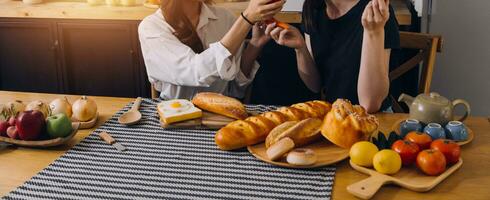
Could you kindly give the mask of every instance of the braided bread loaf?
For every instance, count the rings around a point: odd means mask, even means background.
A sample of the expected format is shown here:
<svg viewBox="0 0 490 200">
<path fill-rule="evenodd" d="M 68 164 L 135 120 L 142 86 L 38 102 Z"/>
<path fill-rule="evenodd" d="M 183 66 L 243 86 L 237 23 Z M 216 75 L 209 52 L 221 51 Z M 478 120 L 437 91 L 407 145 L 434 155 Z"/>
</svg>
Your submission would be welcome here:
<svg viewBox="0 0 490 200">
<path fill-rule="evenodd" d="M 315 118 L 322 119 L 330 111 L 331 107 L 329 103 L 322 101 L 310 101 L 308 102 L 295 104 L 290 107 L 282 107 L 274 111 L 266 112 L 256 116 L 249 117 L 244 120 L 237 120 L 220 129 L 215 136 L 215 142 L 220 149 L 225 150 L 231 150 L 241 148 L 263 142 L 272 129 L 287 121 L 300 121 L 309 118 Z"/>
<path fill-rule="evenodd" d="M 333 103 L 332 110 L 327 114 L 323 123 L 321 132 L 323 136 L 333 143 L 344 148 L 350 148 L 355 142 L 367 140 L 373 132 L 377 131 L 379 123 L 377 119 L 374 115 L 369 115 L 364 108 L 358 105 L 352 105 L 350 101 L 342 99 L 339 99 Z"/>
</svg>

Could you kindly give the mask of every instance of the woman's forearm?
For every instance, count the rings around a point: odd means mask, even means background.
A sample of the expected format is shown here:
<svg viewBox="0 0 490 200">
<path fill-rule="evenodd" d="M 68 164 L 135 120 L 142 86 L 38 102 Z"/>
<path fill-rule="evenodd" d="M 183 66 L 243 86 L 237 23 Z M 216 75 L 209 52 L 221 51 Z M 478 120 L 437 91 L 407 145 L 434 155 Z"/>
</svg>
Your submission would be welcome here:
<svg viewBox="0 0 490 200">
<path fill-rule="evenodd" d="M 255 62 L 259 55 L 260 55 L 262 49 L 263 48 L 258 45 L 252 42 L 250 42 L 242 54 L 241 61 L 241 70 L 243 74 L 247 77 L 251 76 L 250 75 L 250 73 L 255 65 Z"/>
<path fill-rule="evenodd" d="M 312 91 L 316 93 L 320 91 L 321 86 L 320 77 L 314 61 L 309 51 L 305 45 L 304 47 L 296 49 L 296 56 L 297 60 L 298 70 L 300 77 L 308 88 Z"/>
<path fill-rule="evenodd" d="M 360 104 L 370 113 L 377 112 L 380 108 L 389 91 L 389 79 L 388 75 L 389 71 L 389 60 L 390 50 L 385 50 L 384 45 L 384 30 L 377 32 L 371 32 L 365 31 L 363 37 L 362 51 L 361 58 L 361 63 L 358 81 L 358 95 Z"/>
<path fill-rule="evenodd" d="M 220 41 L 228 50 L 232 55 L 235 55 L 238 51 L 250 30 L 251 30 L 252 26 L 246 21 L 241 17 L 239 17 L 235 22 L 231 28 L 227 33 Z"/>
</svg>

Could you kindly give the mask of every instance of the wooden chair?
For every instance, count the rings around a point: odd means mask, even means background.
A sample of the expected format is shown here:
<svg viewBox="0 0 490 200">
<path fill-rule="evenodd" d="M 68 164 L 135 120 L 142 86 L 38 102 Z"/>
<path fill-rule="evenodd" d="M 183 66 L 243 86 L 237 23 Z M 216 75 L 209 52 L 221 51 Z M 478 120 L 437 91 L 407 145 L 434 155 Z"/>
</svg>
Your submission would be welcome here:
<svg viewBox="0 0 490 200">
<path fill-rule="evenodd" d="M 391 71 L 389 75 L 390 81 L 395 80 L 411 70 L 412 69 L 419 66 L 419 64 L 422 64 L 420 76 L 418 86 L 418 93 L 429 93 L 431 84 L 435 61 L 436 59 L 436 53 L 442 51 L 443 40 L 442 36 L 429 34 L 406 32 L 400 32 L 400 47 L 403 49 L 416 49 L 420 51 L 417 54 L 395 69 Z M 389 96 L 392 102 L 394 112 L 405 112 L 401 106 L 395 97 L 391 93 Z"/>
<path fill-rule="evenodd" d="M 152 99 L 156 99 L 160 97 L 160 95 L 159 91 L 155 90 L 157 89 L 155 88 L 153 82 L 151 85 L 151 97 Z"/>
</svg>

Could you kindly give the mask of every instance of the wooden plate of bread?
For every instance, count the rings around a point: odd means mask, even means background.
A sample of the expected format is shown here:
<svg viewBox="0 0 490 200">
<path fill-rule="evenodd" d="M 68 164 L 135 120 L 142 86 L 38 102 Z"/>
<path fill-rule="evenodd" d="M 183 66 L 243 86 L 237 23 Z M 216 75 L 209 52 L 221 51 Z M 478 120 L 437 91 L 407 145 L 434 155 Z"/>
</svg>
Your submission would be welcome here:
<svg viewBox="0 0 490 200">
<path fill-rule="evenodd" d="M 270 131 L 266 138 L 264 143 L 248 146 L 249 152 L 259 159 L 265 162 L 284 167 L 295 168 L 314 168 L 333 164 L 348 158 L 350 146 L 358 141 L 366 140 L 373 132 L 377 131 L 378 125 L 377 119 L 373 116 L 368 114 L 362 107 L 352 104 L 346 100 L 337 100 L 328 110 L 326 114 L 315 117 L 307 109 L 303 108 L 307 118 L 300 121 L 296 121 L 292 119 L 277 126 Z M 284 113 L 292 113 L 294 109 L 288 112 L 288 108 L 280 108 L 277 112 Z M 292 105 L 296 109 L 299 105 L 308 107 L 307 103 Z M 298 113 L 292 115 L 298 116 Z"/>
<path fill-rule="evenodd" d="M 325 139 L 321 138 L 320 140 L 314 143 L 303 147 L 314 151 L 317 157 L 317 161 L 311 165 L 298 165 L 288 164 L 286 156 L 282 156 L 279 160 L 273 161 L 269 159 L 267 153 L 267 149 L 264 143 L 259 144 L 251 146 L 248 146 L 247 150 L 257 158 L 265 162 L 275 165 L 283 167 L 292 168 L 315 168 L 329 165 L 334 164 L 343 160 L 349 157 L 349 150 L 337 146 Z"/>
</svg>

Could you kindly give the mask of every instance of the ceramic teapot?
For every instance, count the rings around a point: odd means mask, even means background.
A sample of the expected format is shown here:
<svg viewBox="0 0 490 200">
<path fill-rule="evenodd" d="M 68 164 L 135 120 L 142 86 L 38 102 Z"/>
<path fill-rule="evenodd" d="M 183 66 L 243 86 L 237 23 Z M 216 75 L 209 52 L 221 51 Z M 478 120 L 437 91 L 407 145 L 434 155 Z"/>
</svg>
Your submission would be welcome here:
<svg viewBox="0 0 490 200">
<path fill-rule="evenodd" d="M 465 112 L 464 116 L 457 121 L 464 121 L 470 114 L 470 106 L 468 102 L 461 99 L 457 99 L 451 102 L 451 101 L 437 93 L 431 93 L 429 94 L 420 94 L 415 98 L 406 94 L 402 94 L 397 101 L 406 103 L 409 107 L 410 111 L 410 119 L 414 119 L 418 120 L 423 123 L 427 124 L 432 123 L 438 123 L 442 125 L 446 124 L 450 121 L 454 121 L 454 112 L 453 114 L 454 107 L 461 104 L 465 107 Z"/>
</svg>

